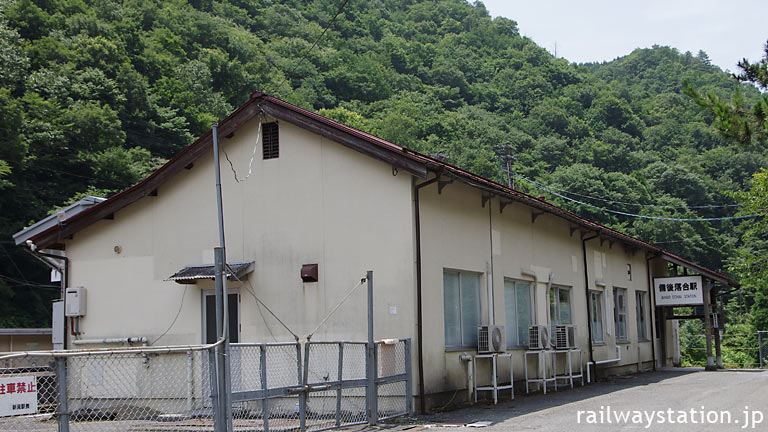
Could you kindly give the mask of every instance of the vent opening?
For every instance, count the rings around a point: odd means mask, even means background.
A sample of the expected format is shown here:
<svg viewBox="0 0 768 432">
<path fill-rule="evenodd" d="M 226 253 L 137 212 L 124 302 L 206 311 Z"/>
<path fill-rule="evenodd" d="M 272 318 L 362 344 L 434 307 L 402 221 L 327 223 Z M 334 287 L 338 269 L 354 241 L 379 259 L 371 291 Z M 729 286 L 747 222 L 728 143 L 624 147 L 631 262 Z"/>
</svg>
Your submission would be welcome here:
<svg viewBox="0 0 768 432">
<path fill-rule="evenodd" d="M 277 122 L 272 122 L 270 123 L 264 123 L 262 126 L 263 158 L 264 159 L 271 159 L 279 157 L 279 135 Z"/>
</svg>

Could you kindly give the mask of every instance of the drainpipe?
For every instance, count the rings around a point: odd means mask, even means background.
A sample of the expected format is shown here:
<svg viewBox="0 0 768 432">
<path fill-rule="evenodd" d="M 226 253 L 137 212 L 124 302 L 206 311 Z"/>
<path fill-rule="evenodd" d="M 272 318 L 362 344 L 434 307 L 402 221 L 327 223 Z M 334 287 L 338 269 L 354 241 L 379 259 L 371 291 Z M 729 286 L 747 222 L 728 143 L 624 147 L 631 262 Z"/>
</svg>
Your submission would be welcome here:
<svg viewBox="0 0 768 432">
<path fill-rule="evenodd" d="M 30 239 L 25 242 L 29 249 L 28 250 L 33 256 L 48 266 L 58 271 L 62 274 L 61 278 L 60 299 L 64 302 L 66 302 L 66 288 L 69 284 L 69 261 L 68 257 L 46 253 L 38 251 L 36 246 Z M 67 321 L 65 317 L 63 321 L 63 327 L 64 334 L 63 343 L 64 349 L 67 349 Z M 60 266 L 56 266 L 44 258 L 59 260 L 64 263 Z"/>
<path fill-rule="evenodd" d="M 415 233 L 416 265 L 417 312 L 418 352 L 417 351 L 418 363 L 419 387 L 419 409 L 421 414 L 426 414 L 425 401 L 424 368 L 423 355 L 423 324 L 422 301 L 422 274 L 421 251 L 420 224 L 420 216 L 419 193 L 420 189 L 438 181 L 439 176 L 430 180 L 414 185 Z"/>
<path fill-rule="evenodd" d="M 467 387 L 467 397 L 470 404 L 472 403 L 472 396 L 474 389 L 473 382 L 474 378 L 473 373 L 473 365 L 472 361 L 473 357 L 467 353 L 463 353 L 459 356 L 459 360 L 466 363 Z"/>
<path fill-rule="evenodd" d="M 656 258 L 656 256 L 652 256 L 647 258 L 646 259 L 646 264 L 650 303 L 650 314 L 651 318 L 649 321 L 651 328 L 651 340 L 653 367 L 653 371 L 656 371 L 657 367 L 657 362 L 655 350 L 656 340 L 655 331 L 656 333 L 656 314 L 657 316 L 655 305 L 655 290 L 652 279 L 650 265 L 650 260 Z"/>
<path fill-rule="evenodd" d="M 591 338 L 591 316 L 589 280 L 587 263 L 586 246 L 586 242 L 599 237 L 599 233 L 593 236 L 582 239 L 582 247 L 584 271 L 585 294 L 586 298 L 587 314 L 588 342 L 590 364 L 596 364 L 594 360 L 593 346 Z M 589 362 L 587 365 L 587 370 L 589 375 Z"/>
<path fill-rule="evenodd" d="M 494 275 L 493 243 L 492 214 L 492 201 L 489 197 L 488 201 L 489 217 L 489 234 L 490 256 L 487 272 L 488 279 L 487 286 L 488 305 L 489 325 L 495 325 L 495 314 L 493 281 Z"/>
</svg>

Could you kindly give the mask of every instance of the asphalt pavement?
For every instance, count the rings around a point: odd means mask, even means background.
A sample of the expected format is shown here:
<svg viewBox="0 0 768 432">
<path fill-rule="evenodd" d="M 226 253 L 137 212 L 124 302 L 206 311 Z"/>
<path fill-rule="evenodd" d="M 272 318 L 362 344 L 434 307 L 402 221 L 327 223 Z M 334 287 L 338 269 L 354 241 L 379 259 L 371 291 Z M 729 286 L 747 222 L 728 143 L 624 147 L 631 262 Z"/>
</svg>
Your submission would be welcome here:
<svg viewBox="0 0 768 432">
<path fill-rule="evenodd" d="M 517 395 L 515 400 L 503 399 L 496 405 L 491 402 L 484 402 L 465 408 L 400 420 L 394 423 L 382 425 L 381 429 L 415 432 L 471 431 L 476 432 L 515 431 L 671 431 L 768 431 L 768 370 L 725 370 L 709 372 L 694 368 L 683 369 L 677 368 L 613 378 L 609 380 L 554 392 Z"/>
</svg>

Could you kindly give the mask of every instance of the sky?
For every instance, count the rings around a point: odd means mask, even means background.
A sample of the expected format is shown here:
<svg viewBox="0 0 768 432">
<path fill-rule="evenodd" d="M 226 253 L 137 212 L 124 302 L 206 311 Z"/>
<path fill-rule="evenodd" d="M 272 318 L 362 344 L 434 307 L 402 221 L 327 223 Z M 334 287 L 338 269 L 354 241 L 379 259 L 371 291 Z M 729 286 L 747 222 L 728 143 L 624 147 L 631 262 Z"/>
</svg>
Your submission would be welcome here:
<svg viewBox="0 0 768 432">
<path fill-rule="evenodd" d="M 482 0 L 493 17 L 502 16 L 515 20 L 521 33 L 552 53 L 567 60 L 578 63 L 608 61 L 630 54 L 634 49 L 650 47 L 654 44 L 676 48 L 682 53 L 689 51 L 695 55 L 701 50 L 705 51 L 713 64 L 733 72 L 737 71 L 736 63 L 744 57 L 754 62 L 763 57 L 763 48 L 768 38 L 768 0 L 611 0 Z"/>
</svg>

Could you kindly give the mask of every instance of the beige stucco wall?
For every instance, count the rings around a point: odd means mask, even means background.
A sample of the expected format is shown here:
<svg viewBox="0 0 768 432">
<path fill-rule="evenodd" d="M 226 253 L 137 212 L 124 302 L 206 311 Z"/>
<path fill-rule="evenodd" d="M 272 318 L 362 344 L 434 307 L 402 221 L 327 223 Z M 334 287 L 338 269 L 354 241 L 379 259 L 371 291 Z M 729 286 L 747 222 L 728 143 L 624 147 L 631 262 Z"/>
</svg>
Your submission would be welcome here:
<svg viewBox="0 0 768 432">
<path fill-rule="evenodd" d="M 262 161 L 260 144 L 256 150 L 251 177 L 237 184 L 227 162 L 222 156 L 222 181 L 228 262 L 255 261 L 255 267 L 248 279 L 255 293 L 296 333 L 304 338 L 369 269 L 375 271 L 375 338 L 413 337 L 415 322 L 413 279 L 411 177 L 403 173 L 393 176 L 392 167 L 282 121 L 280 125 L 280 157 Z M 146 197 L 116 213 L 113 220 L 103 220 L 76 234 L 65 246 L 71 265 L 70 285 L 87 287 L 87 315 L 81 319 L 82 339 L 143 336 L 158 345 L 202 342 L 202 291 L 214 288 L 210 281 L 186 286 L 163 280 L 185 266 L 212 262 L 212 247 L 219 245 L 212 154 L 203 157 L 159 188 L 157 197 Z M 366 306 L 365 287 L 360 287 L 312 339 L 364 340 L 366 336 Z M 241 341 L 252 342 L 293 341 L 288 332 L 264 312 L 268 330 L 247 287 L 232 283 L 229 287 L 241 294 Z M 221 144 L 230 156 L 240 177 L 246 177 L 259 123 L 252 119 L 231 138 L 221 138 Z M 300 278 L 301 264 L 319 263 L 319 283 L 303 283 Z M 183 300 L 178 320 L 161 340 L 154 340 L 169 327 Z"/>
<path fill-rule="evenodd" d="M 0 335 L 0 353 L 17 351 L 44 350 L 49 350 L 53 348 L 52 343 L 51 334 L 45 335 Z"/>
<path fill-rule="evenodd" d="M 425 300 L 424 321 L 425 341 L 424 363 L 431 366 L 425 369 L 426 393 L 436 393 L 466 387 L 465 365 L 458 359 L 462 352 L 475 353 L 472 351 L 446 352 L 443 315 L 443 270 L 450 269 L 482 273 L 481 300 L 482 324 L 488 324 L 487 274 L 492 255 L 491 240 L 493 236 L 493 277 L 495 321 L 497 325 L 505 325 L 504 284 L 506 278 L 533 282 L 532 273 L 537 275 L 535 294 L 536 323 L 546 324 L 549 304 L 547 289 L 549 274 L 553 274 L 552 284 L 570 287 L 573 323 L 577 326 L 577 344 L 583 351 L 583 362 L 589 361 L 586 301 L 581 237 L 577 230 L 572 236 L 568 221 L 549 214 L 540 215 L 532 222 L 532 209 L 518 203 L 506 206 L 502 215 L 499 211 L 499 198 L 492 198 L 490 208 L 481 206 L 481 191 L 457 182 L 446 186 L 440 195 L 435 186 L 423 189 L 420 198 L 424 296 Z M 604 367 L 632 365 L 637 369 L 638 359 L 649 362 L 652 358 L 651 341 L 638 342 L 635 306 L 635 290 L 647 292 L 648 282 L 644 252 L 627 249 L 621 244 L 605 242 L 601 245 L 599 239 L 587 241 L 587 264 L 589 268 L 589 289 L 605 290 L 605 321 L 605 343 L 594 347 L 595 361 L 616 358 L 616 346 L 613 319 L 613 287 L 627 288 L 627 316 L 629 343 L 622 343 L 622 361 Z M 523 348 L 510 347 L 515 379 L 524 379 Z M 480 379 L 487 379 L 488 373 L 486 365 L 477 371 Z M 631 264 L 633 271 L 632 280 L 627 280 L 627 264 Z M 508 377 L 508 368 L 503 366 L 500 373 Z M 528 365 L 535 371 L 535 364 L 532 356 Z M 646 308 L 650 322 L 650 306 Z M 563 356 L 557 359 L 562 364 Z M 489 231 L 491 222 L 493 234 Z"/>
</svg>

